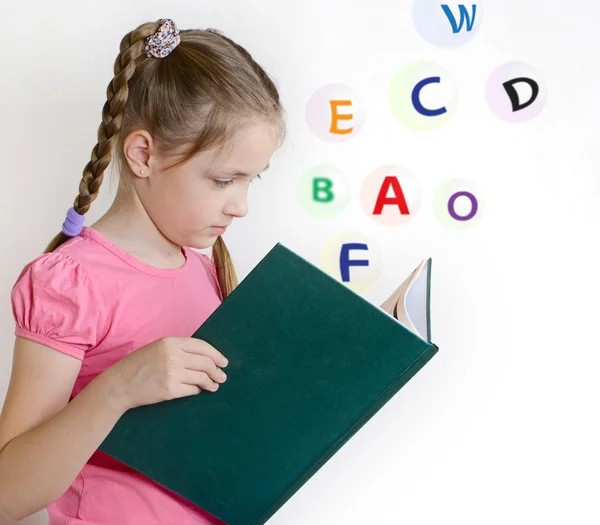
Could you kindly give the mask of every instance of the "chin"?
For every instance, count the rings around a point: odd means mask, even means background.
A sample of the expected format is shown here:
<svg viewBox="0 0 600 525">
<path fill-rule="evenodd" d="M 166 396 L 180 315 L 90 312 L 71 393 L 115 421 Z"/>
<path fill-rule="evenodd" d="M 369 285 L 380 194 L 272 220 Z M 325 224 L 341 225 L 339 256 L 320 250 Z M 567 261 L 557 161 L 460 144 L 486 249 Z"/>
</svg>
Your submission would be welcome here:
<svg viewBox="0 0 600 525">
<path fill-rule="evenodd" d="M 213 246 L 217 240 L 219 236 L 218 234 L 215 234 L 211 236 L 198 236 L 187 240 L 186 246 L 195 249 L 205 249 Z"/>
</svg>

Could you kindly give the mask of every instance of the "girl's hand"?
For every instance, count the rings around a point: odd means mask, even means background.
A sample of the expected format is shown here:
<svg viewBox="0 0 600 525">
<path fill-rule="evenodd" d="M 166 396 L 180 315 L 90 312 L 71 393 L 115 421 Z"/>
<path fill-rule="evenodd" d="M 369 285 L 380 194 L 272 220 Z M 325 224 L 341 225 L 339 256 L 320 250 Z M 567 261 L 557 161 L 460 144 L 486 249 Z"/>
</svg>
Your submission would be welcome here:
<svg viewBox="0 0 600 525">
<path fill-rule="evenodd" d="M 125 411 L 136 406 L 151 404 L 166 400 L 197 394 L 203 390 L 216 391 L 219 385 L 226 380 L 226 374 L 219 368 L 227 366 L 227 361 L 223 355 L 211 345 L 205 341 L 194 338 L 167 337 L 151 343 L 129 354 L 103 372 L 109 375 L 113 386 L 112 392 L 118 397 L 117 401 Z"/>
</svg>

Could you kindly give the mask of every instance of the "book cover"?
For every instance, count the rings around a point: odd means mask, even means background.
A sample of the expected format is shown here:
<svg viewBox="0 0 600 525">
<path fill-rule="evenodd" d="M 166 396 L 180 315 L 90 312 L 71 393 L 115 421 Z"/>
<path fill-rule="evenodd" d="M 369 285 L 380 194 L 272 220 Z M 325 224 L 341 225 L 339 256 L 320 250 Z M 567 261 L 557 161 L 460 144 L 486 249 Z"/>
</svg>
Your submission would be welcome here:
<svg viewBox="0 0 600 525">
<path fill-rule="evenodd" d="M 253 269 L 192 336 L 208 342 L 228 357 L 227 380 L 218 390 L 131 409 L 123 415 L 99 448 L 231 525 L 257 525 L 265 523 L 295 493 L 435 355 L 439 347 L 400 323 L 388 312 L 376 306 L 279 242 Z M 422 312 L 429 323 L 429 272 L 425 276 L 427 308 Z M 396 291 L 400 301 L 394 307 L 406 307 L 406 295 Z"/>
</svg>

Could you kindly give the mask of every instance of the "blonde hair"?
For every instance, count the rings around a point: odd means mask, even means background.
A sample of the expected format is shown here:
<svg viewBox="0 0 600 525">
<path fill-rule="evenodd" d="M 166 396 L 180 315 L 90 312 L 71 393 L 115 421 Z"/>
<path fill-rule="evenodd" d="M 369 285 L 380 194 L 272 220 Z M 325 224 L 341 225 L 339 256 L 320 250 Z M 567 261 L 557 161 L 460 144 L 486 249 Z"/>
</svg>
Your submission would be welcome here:
<svg viewBox="0 0 600 525">
<path fill-rule="evenodd" d="M 284 140 L 286 132 L 284 113 L 276 86 L 269 76 L 244 48 L 225 36 L 221 31 L 212 28 L 180 30 L 180 42 L 167 57 L 158 59 L 146 56 L 144 49 L 146 38 L 156 32 L 160 26 L 159 21 L 143 24 L 124 36 L 120 44 L 120 51 L 114 63 L 114 76 L 107 88 L 107 99 L 102 112 L 102 121 L 98 130 L 98 142 L 93 149 L 90 162 L 85 166 L 73 206 L 79 214 L 85 214 L 98 194 L 104 172 L 109 165 L 113 155 L 121 173 L 123 166 L 128 166 L 123 150 L 124 140 L 134 129 L 145 129 L 150 133 L 161 155 L 167 153 L 180 159 L 166 170 L 183 164 L 199 153 L 213 147 L 219 147 L 219 152 L 245 121 L 259 119 L 278 127 L 280 139 Z M 219 235 L 211 251 L 223 300 L 227 297 L 239 283 L 228 249 Z M 70 238 L 61 231 L 49 244 L 44 253 L 52 252 Z"/>
</svg>

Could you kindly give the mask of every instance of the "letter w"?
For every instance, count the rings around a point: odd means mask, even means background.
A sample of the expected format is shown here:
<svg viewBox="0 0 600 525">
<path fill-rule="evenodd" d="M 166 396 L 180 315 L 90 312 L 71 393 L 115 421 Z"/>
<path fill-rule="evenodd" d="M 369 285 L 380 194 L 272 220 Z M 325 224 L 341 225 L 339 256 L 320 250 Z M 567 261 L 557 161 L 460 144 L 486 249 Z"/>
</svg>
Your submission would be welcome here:
<svg viewBox="0 0 600 525">
<path fill-rule="evenodd" d="M 470 19 L 467 9 L 464 4 L 459 4 L 460 18 L 460 25 L 458 25 L 454 16 L 452 12 L 447 4 L 442 4 L 441 6 L 452 27 L 453 33 L 457 33 L 460 32 L 463 26 L 463 22 L 466 18 L 467 32 L 471 31 L 475 21 L 476 9 L 476 4 L 472 4 L 472 14 Z"/>
</svg>

